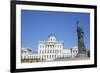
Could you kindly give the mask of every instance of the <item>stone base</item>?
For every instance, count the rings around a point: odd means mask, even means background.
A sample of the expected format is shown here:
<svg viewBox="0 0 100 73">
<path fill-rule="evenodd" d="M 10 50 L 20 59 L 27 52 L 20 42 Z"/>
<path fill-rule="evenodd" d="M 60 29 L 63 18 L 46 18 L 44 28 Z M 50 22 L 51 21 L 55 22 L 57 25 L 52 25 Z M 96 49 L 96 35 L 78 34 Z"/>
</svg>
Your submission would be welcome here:
<svg viewBox="0 0 100 73">
<path fill-rule="evenodd" d="M 80 58 L 88 58 L 87 54 L 85 53 L 81 53 L 83 54 L 78 54 L 77 57 Z"/>
</svg>

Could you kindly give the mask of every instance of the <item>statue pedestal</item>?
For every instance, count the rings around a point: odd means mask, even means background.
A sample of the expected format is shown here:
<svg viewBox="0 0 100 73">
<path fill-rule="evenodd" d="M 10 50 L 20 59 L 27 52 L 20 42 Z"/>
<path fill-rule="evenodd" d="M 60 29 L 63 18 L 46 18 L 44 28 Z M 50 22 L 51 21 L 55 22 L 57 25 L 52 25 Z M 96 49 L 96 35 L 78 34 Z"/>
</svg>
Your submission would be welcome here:
<svg viewBox="0 0 100 73">
<path fill-rule="evenodd" d="M 77 57 L 83 59 L 88 58 L 87 53 L 80 53 L 80 55 L 79 53 Z"/>
</svg>

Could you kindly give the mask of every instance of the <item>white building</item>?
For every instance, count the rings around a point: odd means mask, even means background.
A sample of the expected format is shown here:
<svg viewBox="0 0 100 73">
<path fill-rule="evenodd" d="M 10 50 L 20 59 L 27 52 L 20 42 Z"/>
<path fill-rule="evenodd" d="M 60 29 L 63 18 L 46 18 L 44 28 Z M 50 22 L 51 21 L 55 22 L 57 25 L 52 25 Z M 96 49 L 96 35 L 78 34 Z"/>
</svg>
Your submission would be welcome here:
<svg viewBox="0 0 100 73">
<path fill-rule="evenodd" d="M 62 41 L 57 41 L 56 37 L 55 36 L 51 34 L 48 38 L 48 40 L 46 41 L 39 41 L 38 48 L 38 49 L 37 53 L 33 53 L 30 51 L 26 49 L 22 49 L 22 58 L 24 59 L 28 59 L 26 58 L 30 59 L 33 58 L 37 58 L 41 60 L 47 61 L 59 59 L 70 58 L 75 58 L 73 57 L 77 56 L 78 52 L 78 48 L 77 47 L 71 48 L 64 48 L 64 42 Z M 26 53 L 23 52 L 24 50 L 25 52 Z"/>
</svg>

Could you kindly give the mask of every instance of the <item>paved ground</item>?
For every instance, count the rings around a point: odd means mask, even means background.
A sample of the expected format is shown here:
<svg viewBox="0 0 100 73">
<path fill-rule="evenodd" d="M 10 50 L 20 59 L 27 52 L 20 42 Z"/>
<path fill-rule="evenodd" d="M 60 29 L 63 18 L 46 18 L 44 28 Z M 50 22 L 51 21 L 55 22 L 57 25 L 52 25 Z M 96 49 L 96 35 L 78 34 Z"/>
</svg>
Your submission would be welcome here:
<svg viewBox="0 0 100 73">
<path fill-rule="evenodd" d="M 89 60 L 91 58 L 66 58 L 62 59 L 56 59 L 51 61 L 69 61 L 80 60 Z M 50 61 L 49 61 L 47 62 L 52 62 Z"/>
<path fill-rule="evenodd" d="M 62 61 L 69 61 L 82 60 L 89 60 L 91 58 L 87 57 L 76 57 L 74 58 L 65 58 L 52 60 L 46 61 L 38 61 L 39 62 L 49 62 Z M 37 62 L 37 61 L 33 61 L 31 62 L 22 62 L 25 63 L 33 63 Z"/>
</svg>

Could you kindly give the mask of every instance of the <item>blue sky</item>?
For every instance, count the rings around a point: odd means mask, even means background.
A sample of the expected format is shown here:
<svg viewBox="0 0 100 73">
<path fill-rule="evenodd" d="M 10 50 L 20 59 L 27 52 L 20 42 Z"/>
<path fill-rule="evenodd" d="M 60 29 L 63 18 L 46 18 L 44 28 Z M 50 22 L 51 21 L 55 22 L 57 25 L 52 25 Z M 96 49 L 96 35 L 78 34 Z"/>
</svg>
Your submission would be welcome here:
<svg viewBox="0 0 100 73">
<path fill-rule="evenodd" d="M 64 41 L 64 48 L 70 48 L 76 46 L 77 46 L 77 33 L 76 28 L 77 30 L 77 26 L 76 22 L 79 21 L 80 23 L 80 25 L 84 31 L 85 35 L 84 33 L 84 40 L 86 48 L 90 49 L 90 14 L 88 13 L 80 13 L 76 12 L 78 13 L 72 12 L 64 12 L 48 11 L 44 11 L 28 10 L 21 10 L 21 28 L 22 26 L 21 34 L 22 40 L 21 38 L 22 43 L 22 47 L 26 48 L 30 48 L 34 50 L 33 51 L 37 49 L 38 45 L 38 41 L 41 40 L 41 41 L 43 40 L 47 40 L 49 35 L 52 34 L 54 34 L 57 38 L 58 41 Z"/>
</svg>

